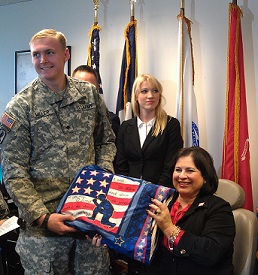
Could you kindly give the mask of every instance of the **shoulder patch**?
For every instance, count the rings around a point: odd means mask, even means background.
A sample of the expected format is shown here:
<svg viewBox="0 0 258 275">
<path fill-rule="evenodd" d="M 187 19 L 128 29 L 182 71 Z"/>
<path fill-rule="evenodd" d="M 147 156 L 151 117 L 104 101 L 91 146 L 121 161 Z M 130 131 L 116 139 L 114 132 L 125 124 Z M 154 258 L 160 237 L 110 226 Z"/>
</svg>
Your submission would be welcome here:
<svg viewBox="0 0 258 275">
<path fill-rule="evenodd" d="M 16 121 L 15 119 L 5 112 L 2 116 L 1 121 L 2 124 L 6 126 L 6 127 L 10 129 L 12 128 Z"/>
<path fill-rule="evenodd" d="M 6 131 L 4 129 L 0 128 L 0 143 L 1 145 L 6 135 Z"/>
</svg>

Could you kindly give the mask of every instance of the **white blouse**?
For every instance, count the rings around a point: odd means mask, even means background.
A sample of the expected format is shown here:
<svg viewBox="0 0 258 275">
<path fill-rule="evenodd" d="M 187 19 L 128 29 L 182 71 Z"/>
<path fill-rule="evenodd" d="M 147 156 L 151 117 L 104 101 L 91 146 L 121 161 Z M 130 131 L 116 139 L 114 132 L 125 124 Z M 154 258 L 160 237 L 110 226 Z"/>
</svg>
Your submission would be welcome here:
<svg viewBox="0 0 258 275">
<path fill-rule="evenodd" d="M 147 123 L 142 122 L 140 118 L 138 117 L 137 118 L 138 133 L 139 133 L 141 147 L 142 147 L 147 136 L 149 132 L 155 121 L 155 117 L 152 119 Z"/>
</svg>

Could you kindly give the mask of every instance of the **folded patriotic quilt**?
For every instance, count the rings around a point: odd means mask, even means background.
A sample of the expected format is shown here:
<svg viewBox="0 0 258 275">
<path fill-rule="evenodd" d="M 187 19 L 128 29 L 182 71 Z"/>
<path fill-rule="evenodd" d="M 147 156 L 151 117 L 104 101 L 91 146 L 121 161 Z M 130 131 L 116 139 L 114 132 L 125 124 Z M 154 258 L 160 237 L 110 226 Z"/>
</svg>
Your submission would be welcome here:
<svg viewBox="0 0 258 275">
<path fill-rule="evenodd" d="M 174 193 L 174 189 L 169 188 L 151 183 L 143 180 L 125 176 L 113 174 L 94 165 L 82 167 L 77 174 L 66 193 L 62 199 L 57 209 L 57 213 L 69 214 L 73 215 L 76 219 L 75 221 L 67 221 L 67 224 L 87 234 L 92 231 L 102 235 L 102 241 L 111 248 L 129 257 L 142 262 L 146 264 L 150 264 L 156 248 L 157 234 L 157 227 L 151 217 L 147 214 L 146 210 L 151 202 L 151 198 L 155 198 L 161 201 L 170 202 Z"/>
</svg>

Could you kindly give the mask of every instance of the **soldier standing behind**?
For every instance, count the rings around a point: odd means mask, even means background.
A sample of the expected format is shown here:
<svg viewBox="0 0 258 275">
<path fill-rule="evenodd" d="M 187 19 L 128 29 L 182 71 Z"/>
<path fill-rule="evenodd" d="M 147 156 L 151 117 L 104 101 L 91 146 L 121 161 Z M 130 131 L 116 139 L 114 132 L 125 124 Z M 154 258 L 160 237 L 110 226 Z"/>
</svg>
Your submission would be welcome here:
<svg viewBox="0 0 258 275">
<path fill-rule="evenodd" d="M 51 29 L 45 29 L 35 34 L 30 41 L 30 47 L 33 64 L 37 73 L 38 77 L 13 98 L 9 103 L 1 119 L 0 134 L 0 142 L 2 146 L 2 162 L 4 182 L 8 191 L 18 208 L 20 217 L 25 220 L 26 226 L 25 230 L 21 230 L 16 247 L 26 274 L 67 274 L 70 252 L 75 247 L 73 257 L 74 274 L 104 275 L 108 274 L 109 261 L 107 248 L 93 246 L 89 240 L 82 238 L 76 230 L 66 225 L 65 221 L 74 220 L 73 216 L 54 213 L 60 200 L 66 191 L 80 167 L 86 165 L 94 164 L 113 172 L 112 162 L 116 152 L 115 139 L 107 113 L 106 105 L 94 86 L 88 83 L 76 80 L 64 74 L 64 64 L 70 57 L 69 51 L 66 46 L 66 37 L 61 33 Z"/>
</svg>

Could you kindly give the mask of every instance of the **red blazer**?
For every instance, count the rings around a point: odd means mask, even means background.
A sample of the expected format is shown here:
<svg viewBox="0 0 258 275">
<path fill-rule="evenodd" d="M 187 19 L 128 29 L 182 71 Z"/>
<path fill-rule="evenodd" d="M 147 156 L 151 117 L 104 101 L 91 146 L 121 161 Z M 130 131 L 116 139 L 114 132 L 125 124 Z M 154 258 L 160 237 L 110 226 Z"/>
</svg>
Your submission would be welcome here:
<svg viewBox="0 0 258 275">
<path fill-rule="evenodd" d="M 115 164 L 115 173 L 138 178 L 141 178 L 147 181 L 165 186 L 172 187 L 172 179 L 171 162 L 175 154 L 183 145 L 183 141 L 181 135 L 180 125 L 179 121 L 175 118 L 168 116 L 168 120 L 167 125 L 164 131 L 156 137 L 151 135 L 152 130 L 151 129 L 141 149 L 136 117 L 123 122 L 120 126 L 117 139 L 117 152 Z"/>
</svg>

